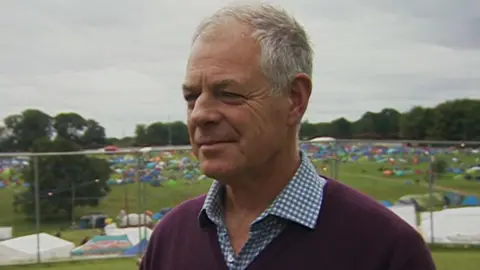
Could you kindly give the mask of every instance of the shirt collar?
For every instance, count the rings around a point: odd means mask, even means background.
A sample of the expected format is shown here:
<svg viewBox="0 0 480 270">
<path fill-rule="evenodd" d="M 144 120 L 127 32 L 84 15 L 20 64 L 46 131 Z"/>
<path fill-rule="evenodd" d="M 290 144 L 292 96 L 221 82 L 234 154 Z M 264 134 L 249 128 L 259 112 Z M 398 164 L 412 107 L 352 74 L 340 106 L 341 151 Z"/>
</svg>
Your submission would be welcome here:
<svg viewBox="0 0 480 270">
<path fill-rule="evenodd" d="M 255 224 L 268 216 L 276 216 L 283 219 L 297 223 L 311 229 L 315 228 L 320 210 L 323 196 L 323 188 L 327 180 L 318 175 L 317 171 L 305 152 L 300 151 L 301 163 L 295 174 L 291 180 L 274 201 L 254 222 Z M 214 181 L 207 194 L 199 216 L 199 222 L 202 227 L 206 225 L 210 222 L 218 226 L 223 225 L 222 199 L 224 194 L 224 187 L 221 183 Z"/>
</svg>

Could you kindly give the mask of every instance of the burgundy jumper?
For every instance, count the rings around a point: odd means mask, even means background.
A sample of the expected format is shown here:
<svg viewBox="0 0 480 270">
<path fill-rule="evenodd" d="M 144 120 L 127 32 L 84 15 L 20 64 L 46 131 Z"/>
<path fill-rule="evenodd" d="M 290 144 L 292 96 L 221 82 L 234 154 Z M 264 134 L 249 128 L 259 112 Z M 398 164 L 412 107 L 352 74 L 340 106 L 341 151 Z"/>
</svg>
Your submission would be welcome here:
<svg viewBox="0 0 480 270">
<path fill-rule="evenodd" d="M 429 250 L 424 241 L 417 231 L 392 212 L 369 197 L 345 185 L 329 179 L 325 187 L 322 205 L 316 229 L 312 231 L 293 222 L 259 254 L 246 269 L 250 270 L 432 270 L 436 269 Z M 183 203 L 169 212 L 155 228 L 140 267 L 141 270 L 228 270 L 218 243 L 216 229 L 213 223 L 202 228 L 198 219 L 205 197 L 201 196 Z"/>
</svg>

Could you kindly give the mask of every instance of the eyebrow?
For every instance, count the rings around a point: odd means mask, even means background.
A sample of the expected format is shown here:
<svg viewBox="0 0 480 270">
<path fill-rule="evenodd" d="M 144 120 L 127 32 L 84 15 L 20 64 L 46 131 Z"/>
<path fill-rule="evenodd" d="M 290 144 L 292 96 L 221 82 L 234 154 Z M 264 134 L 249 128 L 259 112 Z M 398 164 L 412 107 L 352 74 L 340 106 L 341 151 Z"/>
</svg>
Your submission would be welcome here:
<svg viewBox="0 0 480 270">
<path fill-rule="evenodd" d="M 182 88 L 183 92 L 189 92 L 193 91 L 195 87 L 191 85 L 186 84 L 182 84 Z"/>
<path fill-rule="evenodd" d="M 210 86 L 212 90 L 216 91 L 221 90 L 228 86 L 235 85 L 238 83 L 234 80 L 230 79 L 226 79 L 224 80 L 218 81 L 211 84 Z"/>
<path fill-rule="evenodd" d="M 209 87 L 215 91 L 219 89 L 219 88 L 223 88 L 227 86 L 233 85 L 237 85 L 239 83 L 238 82 L 232 79 L 223 79 L 225 80 L 216 81 L 210 84 Z M 189 85 L 188 83 L 184 83 L 183 85 L 182 83 L 182 88 L 183 92 L 193 92 L 198 91 L 202 88 L 194 85 Z"/>
</svg>

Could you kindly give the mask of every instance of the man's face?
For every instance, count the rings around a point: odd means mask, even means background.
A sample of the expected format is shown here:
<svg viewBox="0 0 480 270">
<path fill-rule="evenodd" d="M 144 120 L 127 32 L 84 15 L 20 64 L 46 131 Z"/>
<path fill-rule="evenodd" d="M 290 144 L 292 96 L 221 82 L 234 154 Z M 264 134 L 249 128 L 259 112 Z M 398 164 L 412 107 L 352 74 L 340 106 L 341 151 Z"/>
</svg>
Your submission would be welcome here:
<svg viewBox="0 0 480 270">
<path fill-rule="evenodd" d="M 183 89 L 183 93 L 188 107 L 188 128 L 194 155 L 199 159 L 202 171 L 208 176 L 221 180 L 227 180 L 243 174 L 249 170 L 256 169 L 264 164 L 276 154 L 282 146 L 287 134 L 288 127 L 287 122 L 290 104 L 288 97 L 278 97 L 270 95 L 270 86 L 259 67 L 260 48 L 250 36 L 249 29 L 240 25 L 235 25 L 230 30 L 220 29 L 208 37 L 200 37 L 193 46 L 187 66 L 187 71 Z"/>
</svg>

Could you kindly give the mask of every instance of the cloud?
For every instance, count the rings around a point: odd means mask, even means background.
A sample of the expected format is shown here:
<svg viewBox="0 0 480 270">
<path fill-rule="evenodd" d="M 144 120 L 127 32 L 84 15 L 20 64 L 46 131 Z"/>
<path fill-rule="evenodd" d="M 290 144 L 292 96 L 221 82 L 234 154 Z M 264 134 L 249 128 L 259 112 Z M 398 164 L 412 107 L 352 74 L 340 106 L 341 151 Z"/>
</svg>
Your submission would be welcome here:
<svg viewBox="0 0 480 270">
<path fill-rule="evenodd" d="M 185 110 L 180 91 L 192 33 L 200 20 L 223 5 L 226 1 L 216 0 L 195 1 L 191 0 L 163 1 L 148 0 L 126 1 L 105 0 L 88 3 L 80 0 L 43 0 L 39 1 L 0 1 L 0 110 L 0 116 L 16 113 L 30 107 L 40 108 L 52 114 L 62 111 L 76 111 L 87 117 L 95 118 L 105 126 L 109 135 L 116 136 L 132 133 L 135 124 L 163 120 L 184 120 Z M 282 0 L 269 2 L 276 3 L 286 8 L 305 26 L 314 44 L 315 52 L 314 92 L 307 117 L 313 121 L 328 121 L 341 116 L 356 119 L 367 110 L 379 110 L 386 106 L 406 110 L 415 105 L 433 105 L 446 99 L 467 97 L 478 98 L 480 79 L 480 2 L 473 0 L 428 0 L 413 2 L 386 0 L 346 0 L 330 1 Z"/>
<path fill-rule="evenodd" d="M 443 1 L 429 0 L 425 0 L 414 4 L 401 1 L 385 0 L 387 1 L 374 1 L 374 5 L 382 11 L 399 14 L 403 17 L 407 18 L 415 23 L 416 34 L 416 38 L 423 41 L 430 42 L 457 49 L 478 49 L 480 46 L 480 2 L 476 0 Z"/>
</svg>

